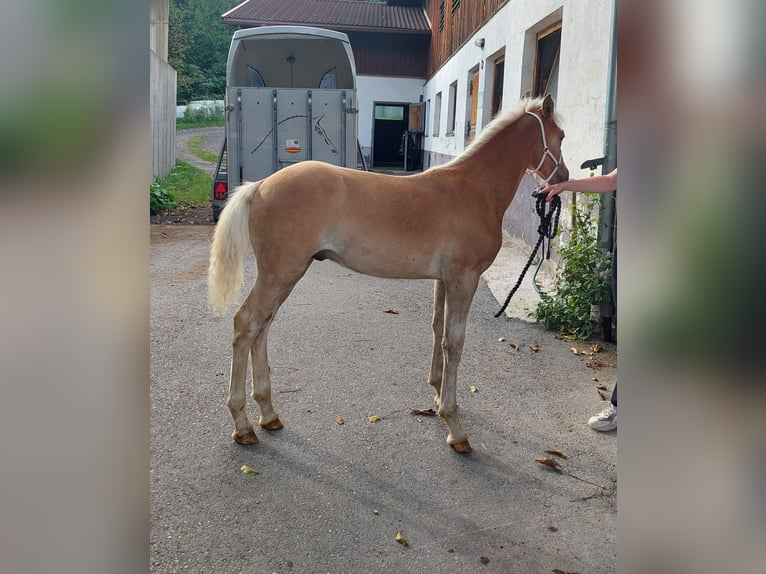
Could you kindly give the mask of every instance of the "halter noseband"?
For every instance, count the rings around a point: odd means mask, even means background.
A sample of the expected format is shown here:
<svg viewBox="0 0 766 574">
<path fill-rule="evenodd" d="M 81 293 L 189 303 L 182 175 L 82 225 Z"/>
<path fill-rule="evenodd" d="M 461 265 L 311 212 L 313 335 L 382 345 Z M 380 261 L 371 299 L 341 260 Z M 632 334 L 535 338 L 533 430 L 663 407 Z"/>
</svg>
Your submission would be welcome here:
<svg viewBox="0 0 766 574">
<path fill-rule="evenodd" d="M 555 157 L 548 146 L 543 123 L 541 119 L 537 114 L 527 111 L 525 113 L 534 117 L 540 125 L 543 145 L 543 154 L 536 168 L 532 170 L 527 169 L 527 173 L 534 174 L 538 174 L 545 161 L 546 157 L 550 157 L 554 164 L 554 168 L 549 175 L 544 181 L 545 185 L 547 186 L 550 180 L 556 173 L 561 164 L 562 153 L 560 153 L 559 158 Z"/>
</svg>

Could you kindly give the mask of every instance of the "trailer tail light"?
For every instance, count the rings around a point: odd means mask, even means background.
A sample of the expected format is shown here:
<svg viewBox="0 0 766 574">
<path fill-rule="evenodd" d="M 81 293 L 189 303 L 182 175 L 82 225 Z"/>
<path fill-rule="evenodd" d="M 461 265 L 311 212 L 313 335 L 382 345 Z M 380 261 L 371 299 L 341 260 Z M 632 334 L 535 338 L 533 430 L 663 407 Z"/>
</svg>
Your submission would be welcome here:
<svg viewBox="0 0 766 574">
<path fill-rule="evenodd" d="M 227 182 L 220 181 L 215 183 L 214 190 L 214 200 L 226 200 L 228 193 L 227 186 Z"/>
</svg>

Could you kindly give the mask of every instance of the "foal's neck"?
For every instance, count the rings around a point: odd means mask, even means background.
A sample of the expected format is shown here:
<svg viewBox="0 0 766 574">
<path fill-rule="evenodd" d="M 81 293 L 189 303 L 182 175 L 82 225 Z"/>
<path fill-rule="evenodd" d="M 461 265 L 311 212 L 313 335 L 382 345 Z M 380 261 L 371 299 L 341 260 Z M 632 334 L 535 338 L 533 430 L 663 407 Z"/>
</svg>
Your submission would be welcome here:
<svg viewBox="0 0 766 574">
<path fill-rule="evenodd" d="M 485 195 L 488 203 L 494 207 L 498 219 L 502 220 L 503 215 L 513 199 L 528 165 L 535 145 L 534 134 L 531 124 L 520 118 L 502 129 L 490 139 L 476 143 L 478 145 L 464 161 L 460 163 L 466 174 L 466 181 L 477 188 L 476 192 Z"/>
</svg>

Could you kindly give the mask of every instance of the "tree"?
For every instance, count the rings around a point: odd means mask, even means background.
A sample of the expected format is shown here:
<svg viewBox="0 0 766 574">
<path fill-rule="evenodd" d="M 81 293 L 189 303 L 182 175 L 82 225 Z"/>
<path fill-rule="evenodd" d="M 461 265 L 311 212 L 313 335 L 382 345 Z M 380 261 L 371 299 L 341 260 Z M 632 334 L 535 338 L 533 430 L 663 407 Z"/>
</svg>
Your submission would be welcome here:
<svg viewBox="0 0 766 574">
<path fill-rule="evenodd" d="M 220 23 L 220 16 L 239 2 L 230 0 L 171 0 L 170 4 L 168 49 L 169 53 L 169 63 L 177 70 L 177 99 L 179 103 L 187 103 L 194 99 L 222 99 L 225 89 L 226 63 L 229 45 L 234 31 L 234 27 Z"/>
</svg>

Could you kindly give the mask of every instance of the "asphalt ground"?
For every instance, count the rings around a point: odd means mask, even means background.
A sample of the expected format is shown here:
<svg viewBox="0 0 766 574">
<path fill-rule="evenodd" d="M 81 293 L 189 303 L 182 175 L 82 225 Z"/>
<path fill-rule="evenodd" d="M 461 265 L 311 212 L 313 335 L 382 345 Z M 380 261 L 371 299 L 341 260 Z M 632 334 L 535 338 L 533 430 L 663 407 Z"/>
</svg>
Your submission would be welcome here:
<svg viewBox="0 0 766 574">
<path fill-rule="evenodd" d="M 598 394 L 599 385 L 611 389 L 616 377 L 616 346 L 601 342 L 603 350 L 592 355 L 576 354 L 571 349 L 588 352 L 592 342 L 570 342 L 517 317 L 493 318 L 500 305 L 485 281 L 481 282 L 471 310 L 457 383 L 461 419 L 474 449 L 469 455 L 456 455 L 446 443 L 447 427 L 438 417 L 412 414 L 411 407 L 433 408 L 433 391 L 426 381 L 430 363 L 432 282 L 385 280 L 359 275 L 328 261 L 313 264 L 277 315 L 269 337 L 274 403 L 286 428 L 278 431 L 257 430 L 259 444 L 243 447 L 231 441 L 232 420 L 226 407 L 233 309 L 223 317 L 212 314 L 206 302 L 206 272 L 212 226 L 151 226 L 151 502 L 150 567 L 152 572 L 336 573 L 383 572 L 612 573 L 616 567 L 616 432 L 600 434 L 587 427 L 587 418 L 605 406 Z M 563 474 L 536 462 L 542 456 L 559 461 Z M 254 258 L 247 254 L 246 289 L 255 277 Z M 257 421 L 257 405 L 248 397 L 250 418 Z M 258 470 L 256 476 L 242 473 L 243 464 Z M 509 262 L 509 245 L 497 260 Z M 568 458 L 544 453 L 552 449 L 562 451 Z M 397 532 L 408 540 L 407 547 L 396 541 Z M 521 266 L 498 275 L 519 273 Z"/>
</svg>

